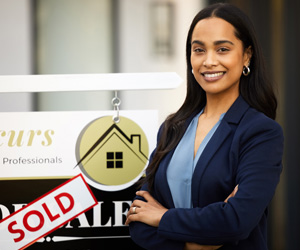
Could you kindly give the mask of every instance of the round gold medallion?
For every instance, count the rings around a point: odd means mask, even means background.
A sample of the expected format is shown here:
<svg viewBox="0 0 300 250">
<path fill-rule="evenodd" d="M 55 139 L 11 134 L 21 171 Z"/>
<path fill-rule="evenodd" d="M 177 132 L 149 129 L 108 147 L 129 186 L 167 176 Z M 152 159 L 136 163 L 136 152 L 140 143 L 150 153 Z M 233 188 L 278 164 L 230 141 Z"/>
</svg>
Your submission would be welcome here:
<svg viewBox="0 0 300 250">
<path fill-rule="evenodd" d="M 142 175 L 148 161 L 149 147 L 145 133 L 137 124 L 128 118 L 120 116 L 120 122 L 114 123 L 111 116 L 106 116 L 95 120 L 88 124 L 82 131 L 78 139 L 76 147 L 76 155 L 78 164 L 81 170 L 88 180 L 89 184 L 99 189 L 107 191 L 114 191 L 126 188 L 134 184 Z"/>
</svg>

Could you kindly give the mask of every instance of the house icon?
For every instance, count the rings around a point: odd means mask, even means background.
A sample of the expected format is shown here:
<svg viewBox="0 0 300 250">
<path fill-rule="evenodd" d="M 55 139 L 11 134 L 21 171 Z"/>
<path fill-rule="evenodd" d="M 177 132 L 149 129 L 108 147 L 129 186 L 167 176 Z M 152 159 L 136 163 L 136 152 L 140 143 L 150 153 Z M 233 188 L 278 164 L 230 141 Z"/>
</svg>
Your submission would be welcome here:
<svg viewBox="0 0 300 250">
<path fill-rule="evenodd" d="M 123 117 L 118 125 L 112 122 L 111 118 L 104 117 L 96 120 L 87 126 L 82 134 L 81 141 L 79 148 L 79 160 L 77 164 L 81 169 L 85 176 L 102 185 L 110 186 L 113 185 L 123 185 L 133 180 L 142 173 L 148 161 L 148 154 L 149 152 L 147 139 L 142 129 L 130 119 Z M 96 128 L 98 128 L 109 127 L 102 133 L 100 135 Z"/>
</svg>

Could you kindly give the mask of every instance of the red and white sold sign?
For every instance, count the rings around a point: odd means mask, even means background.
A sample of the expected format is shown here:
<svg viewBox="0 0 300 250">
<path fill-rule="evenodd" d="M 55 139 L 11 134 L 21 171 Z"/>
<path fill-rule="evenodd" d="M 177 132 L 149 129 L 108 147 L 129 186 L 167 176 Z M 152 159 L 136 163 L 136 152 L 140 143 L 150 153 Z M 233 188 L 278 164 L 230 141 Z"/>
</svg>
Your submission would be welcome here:
<svg viewBox="0 0 300 250">
<path fill-rule="evenodd" d="M 49 192 L 43 196 L 30 203 L 26 206 L 0 221 L 0 239 L 1 249 L 8 249 L 13 250 L 20 249 L 24 249 L 38 240 L 60 227 L 67 222 L 75 218 L 93 207 L 98 203 L 81 174 L 78 175 Z"/>
</svg>

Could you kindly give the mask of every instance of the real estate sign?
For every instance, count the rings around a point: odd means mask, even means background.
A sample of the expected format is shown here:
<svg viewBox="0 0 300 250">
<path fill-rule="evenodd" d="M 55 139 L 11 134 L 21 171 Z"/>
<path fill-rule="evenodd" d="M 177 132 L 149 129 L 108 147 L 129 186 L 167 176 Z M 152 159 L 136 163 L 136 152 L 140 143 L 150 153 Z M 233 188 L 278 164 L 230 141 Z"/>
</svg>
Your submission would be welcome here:
<svg viewBox="0 0 300 250">
<path fill-rule="evenodd" d="M 135 184 L 143 175 L 148 162 L 149 155 L 155 147 L 157 128 L 157 112 L 149 110 L 144 111 L 120 111 L 120 122 L 115 123 L 112 118 L 114 113 L 110 111 L 32 112 L 20 112 L 0 113 L 1 124 L 0 129 L 0 186 L 1 190 L 0 199 L 0 219 L 4 219 L 14 212 L 19 210 L 29 203 L 77 175 L 83 176 L 97 200 L 97 205 L 61 227 L 40 239 L 27 249 L 98 249 L 102 244 L 109 245 L 111 249 L 122 249 L 125 243 L 128 249 L 136 249 L 135 245 L 130 239 L 128 227 L 124 226 L 126 214 L 130 206 L 136 190 Z"/>
</svg>

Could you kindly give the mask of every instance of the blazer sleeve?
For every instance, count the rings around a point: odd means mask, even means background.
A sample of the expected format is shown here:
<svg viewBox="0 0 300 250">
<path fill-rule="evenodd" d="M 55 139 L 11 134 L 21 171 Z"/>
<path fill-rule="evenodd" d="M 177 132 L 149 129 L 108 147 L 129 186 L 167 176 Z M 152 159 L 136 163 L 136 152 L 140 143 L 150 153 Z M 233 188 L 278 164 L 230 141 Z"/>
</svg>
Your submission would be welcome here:
<svg viewBox="0 0 300 250">
<path fill-rule="evenodd" d="M 182 250 L 184 247 L 185 242 L 176 240 L 177 239 L 169 239 L 158 233 L 158 228 L 153 227 L 140 222 L 131 222 L 129 226 L 130 232 L 131 237 L 135 243 L 144 248 L 149 250 L 153 249 L 158 250 L 158 249 L 173 250 Z"/>
<path fill-rule="evenodd" d="M 146 224 L 139 222 L 131 222 L 129 225 L 129 229 L 132 240 L 137 244 L 142 247 L 149 250 L 153 249 L 158 250 L 158 249 L 173 250 L 182 250 L 184 247 L 185 242 L 179 242 L 178 240 L 168 239 L 163 236 L 159 235 L 158 230 L 158 228 L 150 226 Z M 163 127 L 163 124 L 158 131 L 157 140 L 159 140 L 160 134 Z M 147 184 L 144 184 L 141 189 L 142 190 L 148 191 Z M 152 159 L 155 152 L 155 150 L 154 150 L 151 155 L 149 159 L 150 163 Z M 138 196 L 134 198 L 137 199 L 142 199 L 142 198 Z M 152 194 L 154 198 L 156 198 L 156 194 Z"/>
<path fill-rule="evenodd" d="M 158 233 L 158 229 L 157 227 L 153 227 L 143 223 L 139 222 L 131 222 L 129 225 L 129 229 L 132 240 L 137 244 L 142 247 L 149 250 L 153 249 L 158 250 L 156 249 L 175 250 L 182 250 L 184 247 L 185 242 L 181 242 L 175 239 L 170 239 L 166 238 Z M 142 185 L 144 186 L 140 189 L 143 190 L 148 191 L 147 186 L 148 185 Z M 134 198 L 136 199 L 140 199 L 142 198 L 138 196 Z M 154 198 L 156 198 L 154 194 Z M 154 151 L 152 154 L 153 155 Z"/>
<path fill-rule="evenodd" d="M 253 229 L 257 227 L 265 211 L 273 196 L 278 183 L 282 167 L 281 163 L 283 151 L 283 135 L 281 127 L 275 122 L 269 119 L 256 119 L 242 125 L 242 129 L 237 129 L 232 143 L 229 157 L 234 158 L 238 161 L 236 173 L 236 184 L 239 184 L 239 189 L 235 197 L 229 199 L 228 203 L 220 201 L 201 208 L 200 207 L 189 209 L 169 209 L 163 216 L 158 228 L 158 235 L 171 240 L 180 240 L 186 242 L 195 242 L 201 244 L 217 245 L 226 243 L 235 244 L 239 241 L 247 238 Z"/>
</svg>

